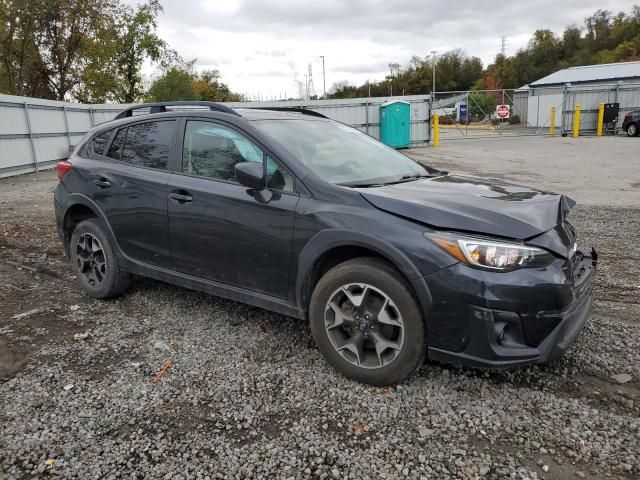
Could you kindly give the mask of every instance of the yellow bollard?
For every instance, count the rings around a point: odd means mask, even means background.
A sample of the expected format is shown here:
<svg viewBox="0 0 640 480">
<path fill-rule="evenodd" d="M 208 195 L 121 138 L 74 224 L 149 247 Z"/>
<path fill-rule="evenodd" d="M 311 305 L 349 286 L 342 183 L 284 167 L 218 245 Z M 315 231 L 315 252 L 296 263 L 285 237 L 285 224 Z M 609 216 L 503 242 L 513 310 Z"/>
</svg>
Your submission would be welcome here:
<svg viewBox="0 0 640 480">
<path fill-rule="evenodd" d="M 576 103 L 575 108 L 573 123 L 573 136 L 574 138 L 578 138 L 579 136 L 580 120 L 580 115 L 581 105 Z"/>
<path fill-rule="evenodd" d="M 604 109 L 604 103 L 600 103 L 599 108 L 598 114 L 597 129 L 597 136 L 602 136 L 603 132 Z"/>
<path fill-rule="evenodd" d="M 549 133 L 550 137 L 555 135 L 555 124 L 556 108 L 557 107 L 553 106 L 551 108 Z"/>
<path fill-rule="evenodd" d="M 434 112 L 433 117 L 433 143 L 432 143 L 434 147 L 438 147 L 439 145 L 439 114 Z"/>
</svg>

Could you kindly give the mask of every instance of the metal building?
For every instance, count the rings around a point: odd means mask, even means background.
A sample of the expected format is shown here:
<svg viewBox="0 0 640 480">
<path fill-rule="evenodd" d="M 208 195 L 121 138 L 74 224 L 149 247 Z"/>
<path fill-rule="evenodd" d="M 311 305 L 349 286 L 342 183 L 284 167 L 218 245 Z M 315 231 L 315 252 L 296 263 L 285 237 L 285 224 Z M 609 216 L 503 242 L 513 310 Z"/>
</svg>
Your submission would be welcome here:
<svg viewBox="0 0 640 480">
<path fill-rule="evenodd" d="M 516 91 L 520 100 L 526 97 L 527 106 L 526 122 L 531 127 L 544 127 L 549 125 L 551 107 L 556 107 L 555 125 L 559 126 L 564 132 L 571 128 L 572 117 L 576 107 L 579 103 L 582 112 L 580 129 L 584 131 L 596 130 L 597 114 L 600 103 L 616 103 L 620 105 L 621 119 L 624 112 L 640 108 L 640 61 L 615 63 L 573 67 L 560 70 L 522 87 Z"/>
</svg>

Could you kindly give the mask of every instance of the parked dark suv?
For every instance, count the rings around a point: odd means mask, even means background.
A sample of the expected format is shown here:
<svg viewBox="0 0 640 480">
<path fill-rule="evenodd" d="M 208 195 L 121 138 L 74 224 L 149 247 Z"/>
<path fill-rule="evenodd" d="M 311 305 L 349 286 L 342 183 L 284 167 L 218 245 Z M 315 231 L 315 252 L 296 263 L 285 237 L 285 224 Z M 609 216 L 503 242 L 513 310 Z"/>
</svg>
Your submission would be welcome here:
<svg viewBox="0 0 640 480">
<path fill-rule="evenodd" d="M 628 136 L 636 136 L 640 135 L 640 109 L 635 111 L 629 112 L 625 115 L 622 125 L 622 130 L 624 130 Z"/>
<path fill-rule="evenodd" d="M 142 275 L 309 320 L 314 340 L 329 363 L 348 377 L 379 386 L 403 381 L 427 358 L 473 366 L 500 367 L 542 363 L 558 358 L 580 332 L 590 312 L 596 257 L 577 248 L 575 231 L 565 217 L 575 203 L 566 197 L 495 180 L 447 174 L 422 165 L 357 130 L 311 111 L 299 109 L 233 109 L 210 102 L 202 110 L 184 103 L 134 106 L 87 134 L 68 161 L 57 164 L 60 182 L 55 192 L 55 209 L 60 235 L 82 288 L 95 297 L 108 298 L 126 290 L 131 274 Z M 145 107 L 150 113 L 137 115 Z"/>
</svg>

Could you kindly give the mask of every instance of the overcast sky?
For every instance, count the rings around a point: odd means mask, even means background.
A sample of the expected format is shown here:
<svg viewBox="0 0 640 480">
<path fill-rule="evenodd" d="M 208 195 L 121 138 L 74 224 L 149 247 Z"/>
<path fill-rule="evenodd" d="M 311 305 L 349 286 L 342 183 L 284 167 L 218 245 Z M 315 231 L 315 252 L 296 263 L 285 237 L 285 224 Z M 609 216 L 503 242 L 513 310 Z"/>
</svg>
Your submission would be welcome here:
<svg viewBox="0 0 640 480">
<path fill-rule="evenodd" d="M 322 94 L 323 83 L 321 54 L 325 56 L 327 91 L 333 82 L 344 80 L 357 84 L 384 78 L 392 61 L 405 65 L 412 55 L 427 56 L 432 49 L 441 52 L 461 48 L 469 55 L 480 57 L 485 65 L 493 59 L 500 48 L 500 36 L 506 35 L 506 53 L 511 54 L 524 46 L 537 28 L 548 28 L 560 33 L 568 23 L 583 26 L 583 20 L 600 7 L 615 11 L 629 11 L 633 2 L 613 0 L 606 1 L 580 0 L 495 1 L 453 0 L 162 0 L 164 12 L 160 19 L 159 34 L 186 59 L 197 58 L 197 67 L 220 69 L 224 79 L 233 90 L 255 96 L 258 92 L 265 98 L 298 95 L 298 81 L 304 84 L 309 62 L 313 69 L 313 81 L 316 93 Z"/>
</svg>

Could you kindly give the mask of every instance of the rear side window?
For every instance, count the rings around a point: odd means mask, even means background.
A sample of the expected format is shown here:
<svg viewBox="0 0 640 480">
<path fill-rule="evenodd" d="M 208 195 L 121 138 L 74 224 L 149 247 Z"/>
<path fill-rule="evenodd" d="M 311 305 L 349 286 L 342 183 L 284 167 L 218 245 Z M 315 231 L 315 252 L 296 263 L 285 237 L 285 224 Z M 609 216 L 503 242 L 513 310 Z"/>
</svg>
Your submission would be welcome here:
<svg viewBox="0 0 640 480">
<path fill-rule="evenodd" d="M 167 169 L 172 144 L 174 140 L 175 125 L 176 121 L 159 121 L 155 122 L 149 122 L 132 125 L 128 127 L 126 136 L 122 150 L 121 161 L 138 166 L 157 169 Z"/>
<path fill-rule="evenodd" d="M 112 134 L 114 130 L 110 130 L 97 136 L 92 139 L 91 144 L 91 151 L 96 154 L 105 155 L 105 149 Z"/>
<path fill-rule="evenodd" d="M 124 142 L 126 136 L 127 128 L 121 128 L 117 133 L 113 141 L 110 146 L 106 156 L 113 159 L 117 160 L 121 159 L 122 150 Z"/>
</svg>

